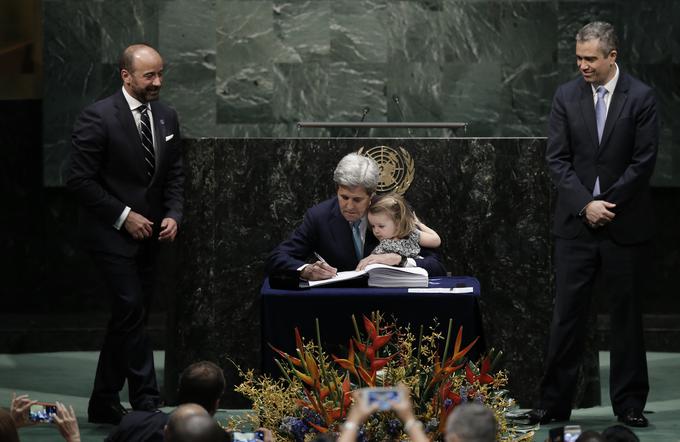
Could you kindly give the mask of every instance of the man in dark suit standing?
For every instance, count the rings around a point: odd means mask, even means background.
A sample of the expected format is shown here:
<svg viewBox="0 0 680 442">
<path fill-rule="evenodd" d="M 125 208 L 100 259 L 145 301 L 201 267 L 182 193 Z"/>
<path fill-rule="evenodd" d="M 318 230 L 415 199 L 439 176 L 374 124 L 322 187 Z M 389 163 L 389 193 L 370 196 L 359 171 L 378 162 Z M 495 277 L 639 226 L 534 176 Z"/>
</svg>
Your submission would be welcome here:
<svg viewBox="0 0 680 442">
<path fill-rule="evenodd" d="M 593 22 L 583 27 L 576 35 L 576 60 L 582 76 L 559 87 L 555 95 L 549 121 L 548 145 L 546 159 L 558 193 L 554 217 L 556 296 L 544 377 L 540 389 L 540 406 L 529 413 L 531 423 L 569 419 L 585 337 L 593 284 L 597 275 L 601 274 L 609 295 L 612 337 L 611 345 L 610 395 L 614 414 L 627 425 L 642 427 L 649 425 L 643 413 L 649 388 L 641 318 L 641 298 L 646 291 L 644 263 L 648 257 L 653 227 L 649 185 L 656 159 L 658 143 L 658 125 L 655 99 L 651 88 L 619 69 L 616 63 L 618 45 L 613 26 L 603 22 Z"/>
<path fill-rule="evenodd" d="M 67 185 L 80 204 L 79 219 L 82 239 L 109 290 L 112 301 L 112 314 L 100 354 L 93 390 L 89 401 L 88 418 L 89 422 L 117 424 L 127 411 L 120 405 L 119 392 L 127 379 L 131 406 L 137 410 L 152 410 L 158 407 L 160 398 L 155 372 L 151 345 L 145 329 L 151 303 L 155 262 L 160 242 L 174 241 L 182 217 L 184 180 L 178 119 L 175 111 L 158 101 L 163 75 L 163 60 L 156 50 L 140 43 L 126 48 L 121 57 L 120 69 L 123 85 L 116 93 L 87 107 L 78 118 L 73 129 L 71 162 Z"/>
<path fill-rule="evenodd" d="M 318 204 L 308 210 L 301 225 L 283 242 L 271 252 L 266 265 L 266 270 L 270 277 L 281 273 L 298 273 L 301 278 L 307 280 L 318 280 L 331 278 L 339 271 L 353 270 L 375 263 L 390 265 L 411 265 L 425 268 L 430 276 L 444 276 L 446 272 L 439 255 L 435 250 L 421 248 L 421 258 L 403 258 L 395 253 L 370 255 L 378 242 L 367 223 L 367 211 L 378 185 L 379 175 L 379 168 L 376 162 L 368 157 L 353 153 L 342 158 L 333 174 L 336 187 L 336 196 Z M 316 253 L 317 259 L 310 265 L 306 261 Z"/>
</svg>

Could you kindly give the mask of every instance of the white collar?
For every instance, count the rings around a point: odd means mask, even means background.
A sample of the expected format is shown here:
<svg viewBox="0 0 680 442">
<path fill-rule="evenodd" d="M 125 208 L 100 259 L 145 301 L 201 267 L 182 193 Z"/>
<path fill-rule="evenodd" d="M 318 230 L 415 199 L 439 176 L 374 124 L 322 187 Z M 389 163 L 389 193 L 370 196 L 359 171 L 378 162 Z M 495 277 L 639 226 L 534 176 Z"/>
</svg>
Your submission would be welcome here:
<svg viewBox="0 0 680 442">
<path fill-rule="evenodd" d="M 146 105 L 150 110 L 150 104 L 148 103 L 144 103 L 132 96 L 128 93 L 124 86 L 123 85 L 122 90 L 123 94 L 130 109 L 131 110 L 135 110 L 141 106 Z"/>
<path fill-rule="evenodd" d="M 608 82 L 604 85 L 605 88 L 610 96 L 612 95 L 614 91 L 618 81 L 620 72 L 617 64 L 615 62 L 616 71 L 615 76 Z M 595 93 L 596 95 L 596 90 L 597 88 L 593 85 L 591 83 L 591 87 L 594 95 Z"/>
</svg>

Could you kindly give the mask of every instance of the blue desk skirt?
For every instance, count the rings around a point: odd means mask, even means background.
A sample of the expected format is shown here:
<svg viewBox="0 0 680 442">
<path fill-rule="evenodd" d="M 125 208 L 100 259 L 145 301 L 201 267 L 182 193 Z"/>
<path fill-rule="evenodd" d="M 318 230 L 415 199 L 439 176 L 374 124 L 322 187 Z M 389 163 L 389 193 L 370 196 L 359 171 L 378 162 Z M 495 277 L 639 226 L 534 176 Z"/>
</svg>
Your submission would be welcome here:
<svg viewBox="0 0 680 442">
<path fill-rule="evenodd" d="M 324 287 L 296 290 L 271 289 L 266 278 L 261 290 L 262 314 L 262 371 L 278 377 L 280 373 L 274 362 L 275 354 L 269 347 L 268 343 L 290 354 L 295 354 L 294 328 L 298 326 L 303 337 L 316 341 L 315 318 L 319 318 L 322 343 L 326 352 L 345 356 L 348 341 L 355 333 L 350 315 L 355 314 L 362 333 L 363 329 L 362 315 L 379 309 L 386 319 L 396 318 L 400 325 L 410 324 L 412 331 L 417 334 L 421 324 L 426 332 L 434 324 L 433 319 L 437 317 L 439 324 L 438 330 L 445 336 L 449 319 L 453 318 L 454 338 L 459 326 L 463 325 L 463 344 L 465 345 L 480 335 L 480 339 L 469 356 L 474 360 L 485 350 L 483 330 L 479 306 L 480 287 L 478 279 L 471 277 L 443 277 L 430 279 L 429 288 L 472 287 L 473 292 L 461 294 L 443 293 L 409 293 L 407 288 L 336 288 Z"/>
</svg>

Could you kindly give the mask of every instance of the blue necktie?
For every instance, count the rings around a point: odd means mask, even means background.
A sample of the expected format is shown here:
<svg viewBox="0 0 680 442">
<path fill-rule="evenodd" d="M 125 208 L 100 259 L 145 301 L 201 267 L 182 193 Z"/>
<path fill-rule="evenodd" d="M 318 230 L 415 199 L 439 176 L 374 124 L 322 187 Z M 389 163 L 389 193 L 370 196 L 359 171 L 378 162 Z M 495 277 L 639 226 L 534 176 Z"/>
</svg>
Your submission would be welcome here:
<svg viewBox="0 0 680 442">
<path fill-rule="evenodd" d="M 598 141 L 601 142 L 605 123 L 606 119 L 606 109 L 605 96 L 608 92 L 604 86 L 598 86 L 596 91 L 597 95 L 597 100 L 595 106 L 596 121 L 598 134 Z"/>
<path fill-rule="evenodd" d="M 354 246 L 356 255 L 358 260 L 361 260 L 363 256 L 363 246 L 361 236 L 360 226 L 361 224 L 361 220 L 352 223 L 352 229 Z"/>
<path fill-rule="evenodd" d="M 596 122 L 597 126 L 598 138 L 598 142 L 602 143 L 601 142 L 606 119 L 606 109 L 605 96 L 608 92 L 604 86 L 598 86 L 596 90 L 597 96 L 597 100 L 595 106 Z M 600 194 L 599 176 L 597 176 L 595 184 L 593 190 L 593 196 L 596 196 Z"/>
</svg>

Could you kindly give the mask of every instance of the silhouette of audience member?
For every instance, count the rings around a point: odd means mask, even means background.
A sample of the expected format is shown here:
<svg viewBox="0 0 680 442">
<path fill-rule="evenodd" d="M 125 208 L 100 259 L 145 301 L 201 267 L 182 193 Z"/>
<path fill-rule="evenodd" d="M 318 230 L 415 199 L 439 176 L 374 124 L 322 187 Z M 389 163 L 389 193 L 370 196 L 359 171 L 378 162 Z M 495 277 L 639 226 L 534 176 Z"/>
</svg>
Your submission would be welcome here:
<svg viewBox="0 0 680 442">
<path fill-rule="evenodd" d="M 610 442 L 638 442 L 640 441 L 636 434 L 626 426 L 617 424 L 609 427 L 602 431 L 602 435 L 605 441 Z"/>
<path fill-rule="evenodd" d="M 228 442 L 229 438 L 226 432 L 213 419 L 204 408 L 196 404 L 184 404 L 179 407 L 172 414 L 164 430 L 164 440 L 167 442 Z"/>
<path fill-rule="evenodd" d="M 4 442 L 19 442 L 19 438 L 16 424 L 9 413 L 5 410 L 0 408 L 0 440 Z"/>
<path fill-rule="evenodd" d="M 219 407 L 219 403 L 224 391 L 226 383 L 222 369 L 211 361 L 199 361 L 188 366 L 182 373 L 180 377 L 178 391 L 178 400 L 180 405 L 187 404 L 198 404 L 209 416 L 213 416 Z M 164 440 L 163 432 L 171 416 L 161 411 L 148 411 L 136 410 L 125 415 L 118 426 L 110 433 L 106 440 L 108 442 L 160 442 Z"/>
<path fill-rule="evenodd" d="M 592 430 L 588 430 L 580 434 L 578 438 L 577 437 L 576 442 L 605 442 L 604 438 L 601 434 L 597 432 Z"/>
<path fill-rule="evenodd" d="M 497 426 L 495 415 L 489 408 L 477 403 L 465 403 L 457 406 L 449 416 L 446 423 L 446 434 L 444 438 L 444 442 L 493 442 L 496 440 Z"/>
</svg>

